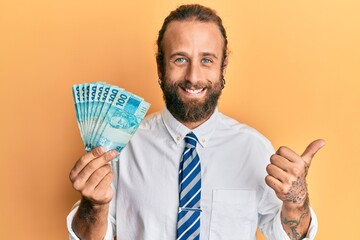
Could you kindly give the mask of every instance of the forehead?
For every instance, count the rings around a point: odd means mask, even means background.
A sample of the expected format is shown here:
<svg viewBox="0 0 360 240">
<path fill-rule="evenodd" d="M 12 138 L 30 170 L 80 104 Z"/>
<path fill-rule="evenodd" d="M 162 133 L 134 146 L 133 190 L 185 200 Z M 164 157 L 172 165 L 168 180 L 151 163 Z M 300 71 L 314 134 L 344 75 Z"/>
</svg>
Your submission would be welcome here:
<svg viewBox="0 0 360 240">
<path fill-rule="evenodd" d="M 170 22 L 164 35 L 162 45 L 165 56 L 170 53 L 178 51 L 192 53 L 199 51 L 202 52 L 210 52 L 221 56 L 223 51 L 224 41 L 223 37 L 217 25 L 213 22 L 202 22 L 194 20 L 187 21 L 174 21 Z"/>
</svg>

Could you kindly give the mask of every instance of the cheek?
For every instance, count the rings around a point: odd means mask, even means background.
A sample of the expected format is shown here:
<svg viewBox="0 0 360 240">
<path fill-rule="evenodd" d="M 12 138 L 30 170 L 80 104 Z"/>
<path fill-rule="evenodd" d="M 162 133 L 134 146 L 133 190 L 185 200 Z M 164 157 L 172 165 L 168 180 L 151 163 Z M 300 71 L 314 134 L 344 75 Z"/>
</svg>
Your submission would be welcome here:
<svg viewBox="0 0 360 240">
<path fill-rule="evenodd" d="M 165 75 L 166 79 L 171 80 L 169 81 L 174 81 L 181 80 L 185 77 L 186 73 L 186 68 L 184 67 L 180 67 L 174 66 L 170 64 L 169 63 L 166 67 L 165 71 Z"/>
<path fill-rule="evenodd" d="M 207 79 L 213 83 L 216 83 L 221 82 L 222 78 L 222 72 L 220 71 L 209 71 L 207 75 Z"/>
</svg>

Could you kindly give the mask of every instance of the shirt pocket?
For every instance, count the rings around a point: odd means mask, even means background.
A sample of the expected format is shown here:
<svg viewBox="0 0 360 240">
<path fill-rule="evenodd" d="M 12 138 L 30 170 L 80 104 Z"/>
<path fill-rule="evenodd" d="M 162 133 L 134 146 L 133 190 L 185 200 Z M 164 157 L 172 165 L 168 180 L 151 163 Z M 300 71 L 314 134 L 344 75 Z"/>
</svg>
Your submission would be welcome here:
<svg viewBox="0 0 360 240">
<path fill-rule="evenodd" d="M 222 190 L 218 189 L 213 191 L 212 209 L 210 223 L 210 231 L 209 240 L 245 240 L 254 239 L 257 219 L 256 191 L 248 190 Z"/>
</svg>

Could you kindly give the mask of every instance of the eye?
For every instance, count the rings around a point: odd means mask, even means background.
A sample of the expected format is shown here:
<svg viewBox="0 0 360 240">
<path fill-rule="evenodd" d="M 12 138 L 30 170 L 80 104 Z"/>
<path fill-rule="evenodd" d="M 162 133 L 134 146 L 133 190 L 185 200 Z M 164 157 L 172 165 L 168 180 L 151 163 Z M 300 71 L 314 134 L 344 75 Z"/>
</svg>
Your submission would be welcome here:
<svg viewBox="0 0 360 240">
<path fill-rule="evenodd" d="M 185 63 L 186 61 L 186 59 L 182 57 L 178 58 L 176 58 L 175 61 L 175 63 Z"/>
<path fill-rule="evenodd" d="M 213 61 L 212 60 L 208 58 L 205 58 L 200 61 L 203 63 L 207 63 L 205 64 L 209 63 L 212 63 Z"/>
</svg>

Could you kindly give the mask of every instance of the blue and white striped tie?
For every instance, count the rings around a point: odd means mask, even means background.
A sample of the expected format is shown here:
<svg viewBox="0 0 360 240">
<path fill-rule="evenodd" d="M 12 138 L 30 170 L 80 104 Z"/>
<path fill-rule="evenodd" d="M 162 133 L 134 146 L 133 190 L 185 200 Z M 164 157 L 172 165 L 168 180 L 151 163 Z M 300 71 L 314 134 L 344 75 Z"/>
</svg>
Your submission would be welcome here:
<svg viewBox="0 0 360 240">
<path fill-rule="evenodd" d="M 198 139 L 192 132 L 185 136 L 186 145 L 181 160 L 179 170 L 179 207 L 177 229 L 177 240 L 200 240 L 200 218 L 201 210 L 200 206 L 201 192 L 201 171 L 200 160 L 196 150 L 196 146 Z"/>
</svg>

